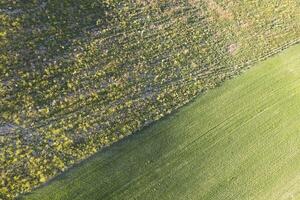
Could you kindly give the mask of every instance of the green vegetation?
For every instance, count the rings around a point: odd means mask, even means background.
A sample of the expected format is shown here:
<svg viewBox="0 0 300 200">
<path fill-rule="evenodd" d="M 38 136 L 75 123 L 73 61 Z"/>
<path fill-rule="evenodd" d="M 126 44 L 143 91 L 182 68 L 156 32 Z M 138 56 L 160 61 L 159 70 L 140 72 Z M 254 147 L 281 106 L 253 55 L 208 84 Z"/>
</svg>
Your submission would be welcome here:
<svg viewBox="0 0 300 200">
<path fill-rule="evenodd" d="M 241 1 L 225 0 L 157 1 L 135 0 L 131 1 L 105 0 L 101 1 L 87 0 L 47 0 L 1 0 L 0 5 L 0 181 L 0 198 L 12 198 L 18 194 L 28 191 L 98 150 L 126 136 L 186 103 L 198 94 L 240 73 L 251 64 L 267 57 L 298 41 L 300 37 L 300 6 L 298 0 L 283 0 L 279 1 L 265 0 Z"/>
<path fill-rule="evenodd" d="M 130 137 L 98 153 L 94 156 L 76 167 L 56 178 L 47 185 L 24 197 L 29 200 L 60 199 L 68 200 L 125 199 L 190 199 L 213 200 L 219 199 L 226 200 L 245 200 L 300 199 L 299 171 L 300 161 L 300 121 L 299 117 L 300 103 L 300 44 L 289 49 L 283 53 L 259 64 L 240 77 L 226 82 L 223 86 L 209 92 L 173 114 Z"/>
</svg>

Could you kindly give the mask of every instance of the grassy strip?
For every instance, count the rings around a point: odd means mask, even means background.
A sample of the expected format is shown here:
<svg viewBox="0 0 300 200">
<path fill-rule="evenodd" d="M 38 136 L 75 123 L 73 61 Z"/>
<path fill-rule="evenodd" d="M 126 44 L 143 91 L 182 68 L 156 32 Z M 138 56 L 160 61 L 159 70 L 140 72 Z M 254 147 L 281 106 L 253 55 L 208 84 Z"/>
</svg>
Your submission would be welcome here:
<svg viewBox="0 0 300 200">
<path fill-rule="evenodd" d="M 300 151 L 299 120 L 300 98 L 300 72 L 299 68 L 300 60 L 300 45 L 296 45 L 276 56 L 258 64 L 245 74 L 233 80 L 226 82 L 222 87 L 212 90 L 176 112 L 146 128 L 140 132 L 105 149 L 53 180 L 48 184 L 21 198 L 30 200 L 39 199 L 63 200 L 90 199 L 201 199 L 205 200 L 224 199 L 246 199 L 267 200 L 278 199 L 300 199 L 299 179 Z"/>
</svg>

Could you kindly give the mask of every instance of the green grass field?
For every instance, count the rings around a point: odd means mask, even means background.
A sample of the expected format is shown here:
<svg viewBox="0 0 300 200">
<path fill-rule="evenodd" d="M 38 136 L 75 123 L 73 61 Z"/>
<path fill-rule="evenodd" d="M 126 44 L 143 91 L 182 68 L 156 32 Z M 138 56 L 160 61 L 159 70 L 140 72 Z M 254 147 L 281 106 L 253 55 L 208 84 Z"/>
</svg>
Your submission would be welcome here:
<svg viewBox="0 0 300 200">
<path fill-rule="evenodd" d="M 105 149 L 63 174 L 23 198 L 40 200 L 45 199 L 75 200 L 116 199 L 178 199 L 225 200 L 229 199 L 238 200 L 270 200 L 274 199 L 287 200 L 293 200 L 300 199 L 300 56 L 300 45 L 296 45 L 280 54 L 258 64 L 241 76 L 233 80 L 227 81 L 223 86 L 208 92 L 183 108 L 137 133 Z"/>
<path fill-rule="evenodd" d="M 53 0 L 0 0 L 0 199 L 12 199 L 20 194 L 28 192 L 77 163 L 106 147 L 136 132 L 187 103 L 196 96 L 220 85 L 225 81 L 243 73 L 246 69 L 300 41 L 300 0 L 248 0 L 244 1 L 230 0 Z"/>
</svg>

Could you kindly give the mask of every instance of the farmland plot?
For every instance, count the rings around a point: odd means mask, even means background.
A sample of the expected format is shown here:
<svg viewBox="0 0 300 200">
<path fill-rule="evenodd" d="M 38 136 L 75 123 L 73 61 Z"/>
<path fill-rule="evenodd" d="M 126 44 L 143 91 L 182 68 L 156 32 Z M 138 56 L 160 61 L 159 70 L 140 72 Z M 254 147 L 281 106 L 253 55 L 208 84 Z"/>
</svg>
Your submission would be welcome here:
<svg viewBox="0 0 300 200">
<path fill-rule="evenodd" d="M 202 92 L 220 85 L 226 80 L 238 75 L 254 63 L 264 59 L 298 42 L 300 38 L 300 6 L 298 0 L 283 0 L 279 1 L 263 0 L 240 1 L 228 0 L 171 0 L 167 1 L 127 0 L 107 0 L 103 1 L 87 0 L 53 0 L 49 1 L 41 0 L 28 1 L 18 0 L 1 0 L 0 5 L 0 178 L 0 198 L 10 199 L 22 193 L 27 192 L 101 149 L 135 132 L 180 107 Z"/>
<path fill-rule="evenodd" d="M 228 81 L 221 87 L 209 91 L 181 109 L 137 133 L 105 149 L 53 180 L 45 186 L 22 198 L 27 200 L 60 199 L 68 200 L 141 199 L 162 199 L 241 200 L 273 200 L 300 199 L 300 67 L 300 45 L 296 45 L 280 54 L 258 64 L 241 76 L 233 80 Z"/>
</svg>

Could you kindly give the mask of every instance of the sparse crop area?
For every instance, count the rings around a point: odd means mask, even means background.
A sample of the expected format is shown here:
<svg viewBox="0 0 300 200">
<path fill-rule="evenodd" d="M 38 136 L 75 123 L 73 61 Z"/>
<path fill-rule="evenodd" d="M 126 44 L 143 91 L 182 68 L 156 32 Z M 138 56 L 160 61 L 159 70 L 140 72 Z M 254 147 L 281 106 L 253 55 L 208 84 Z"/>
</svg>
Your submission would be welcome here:
<svg viewBox="0 0 300 200">
<path fill-rule="evenodd" d="M 283 0 L 279 1 L 263 0 L 236 1 L 230 0 L 149 1 L 145 0 L 105 0 L 101 1 L 87 0 L 47 0 L 1 0 L 0 5 L 0 179 L 0 199 L 11 199 L 21 193 L 27 192 L 81 160 L 93 154 L 105 146 L 109 145 L 136 131 L 176 109 L 207 89 L 216 87 L 225 80 L 234 77 L 253 64 L 298 42 L 300 38 L 300 3 L 296 0 Z"/>
<path fill-rule="evenodd" d="M 98 200 L 141 199 L 145 200 L 156 199 L 171 200 L 175 199 L 204 200 L 275 200 L 300 199 L 299 169 L 300 163 L 300 68 L 300 45 L 288 49 L 283 53 L 257 65 L 238 78 L 228 81 L 221 87 L 211 90 L 188 105 L 176 112 L 146 128 L 142 131 L 127 138 L 98 153 L 94 156 L 62 175 L 56 178 L 47 185 L 24 197 L 27 200 Z"/>
</svg>

